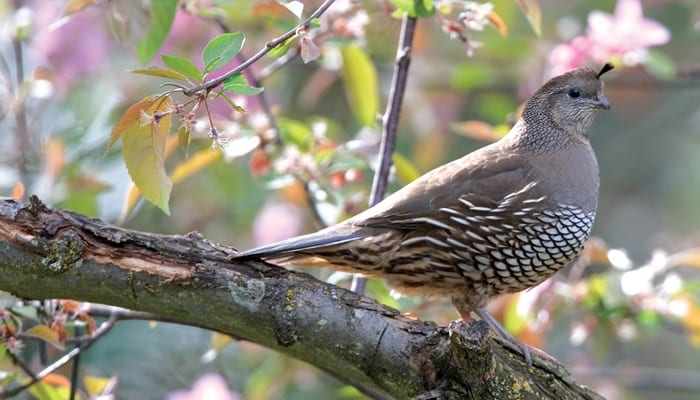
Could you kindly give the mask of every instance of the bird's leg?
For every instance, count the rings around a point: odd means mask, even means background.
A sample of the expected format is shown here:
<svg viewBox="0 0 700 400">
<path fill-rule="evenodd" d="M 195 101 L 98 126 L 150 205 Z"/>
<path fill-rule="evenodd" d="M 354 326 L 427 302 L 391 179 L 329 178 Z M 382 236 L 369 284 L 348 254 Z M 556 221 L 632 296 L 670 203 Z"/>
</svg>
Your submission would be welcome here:
<svg viewBox="0 0 700 400">
<path fill-rule="evenodd" d="M 503 339 L 521 350 L 528 367 L 532 367 L 532 358 L 529 346 L 514 338 L 485 308 L 476 308 L 475 312 L 482 320 L 486 321 L 490 328 L 495 332 Z M 460 310 L 460 315 L 464 314 Z"/>
<path fill-rule="evenodd" d="M 460 317 L 465 324 L 469 322 L 471 319 L 471 315 L 470 311 L 465 309 L 461 307 L 456 306 L 458 312 L 460 316 Z"/>
</svg>

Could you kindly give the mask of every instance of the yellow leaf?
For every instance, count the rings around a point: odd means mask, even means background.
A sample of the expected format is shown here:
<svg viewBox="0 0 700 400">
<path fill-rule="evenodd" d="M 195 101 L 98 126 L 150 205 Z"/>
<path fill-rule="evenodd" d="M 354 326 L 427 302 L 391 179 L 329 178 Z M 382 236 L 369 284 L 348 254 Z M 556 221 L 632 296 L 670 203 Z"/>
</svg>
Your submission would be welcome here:
<svg viewBox="0 0 700 400">
<path fill-rule="evenodd" d="M 375 126 L 377 119 L 377 115 L 379 108 L 379 100 L 376 68 L 368 56 L 361 47 L 354 46 L 347 46 L 342 49 L 343 62 L 343 66 L 341 70 L 341 76 L 343 80 L 346 94 L 352 110 L 355 114 L 360 123 L 366 126 Z"/>
<path fill-rule="evenodd" d="M 668 262 L 669 266 L 683 266 L 695 268 L 700 268 L 700 248 L 693 248 L 674 254 L 669 257 Z"/>
<path fill-rule="evenodd" d="M 213 151 L 210 149 L 204 149 L 196 153 L 191 157 L 176 167 L 171 175 L 172 182 L 176 183 L 210 165 L 216 161 L 222 158 L 223 153 L 220 151 Z"/>
<path fill-rule="evenodd" d="M 501 135 L 495 130 L 493 125 L 483 121 L 469 120 L 470 121 L 455 122 L 450 124 L 450 128 L 454 131 L 465 136 L 475 139 L 492 142 L 500 139 Z"/>
<path fill-rule="evenodd" d="M 169 200 L 172 184 L 165 170 L 165 148 L 171 125 L 171 117 L 170 113 L 171 101 L 170 96 L 162 96 L 152 101 L 151 105 L 144 111 L 141 107 L 138 111 L 139 118 L 133 118 L 136 113 L 132 110 L 133 106 L 127 111 L 131 116 L 129 125 L 120 131 L 123 148 L 123 154 L 127 169 L 132 180 L 144 197 L 169 215 Z"/>
<path fill-rule="evenodd" d="M 210 343 L 210 348 L 218 353 L 219 353 L 234 340 L 232 337 L 215 331 L 212 335 Z"/>
<path fill-rule="evenodd" d="M 407 159 L 399 153 L 393 153 L 392 160 L 396 169 L 396 173 L 399 180 L 403 185 L 405 185 L 411 182 L 419 177 L 420 173 L 416 167 Z"/>
<path fill-rule="evenodd" d="M 179 146 L 180 141 L 179 140 L 179 135 L 176 135 L 172 137 L 168 137 L 165 149 L 164 154 L 166 161 L 169 157 Z"/>
<path fill-rule="evenodd" d="M 488 15 L 489 22 L 497 29 L 502 36 L 507 36 L 508 30 L 507 26 L 504 21 L 496 12 L 492 11 L 488 13 Z"/>
<path fill-rule="evenodd" d="M 297 179 L 291 179 L 288 184 L 280 188 L 282 197 L 287 201 L 294 204 L 302 206 L 308 204 L 308 199 L 306 191 L 303 184 Z"/>
<path fill-rule="evenodd" d="M 64 15 L 71 15 L 81 11 L 93 5 L 95 0 L 69 0 L 65 7 Z"/>
<path fill-rule="evenodd" d="M 137 203 L 141 197 L 141 193 L 136 185 L 132 182 L 127 190 L 124 205 L 121 213 L 118 219 L 119 224 L 123 224 L 127 219 L 130 215 Z M 178 137 L 172 137 L 168 139 L 165 150 L 165 159 L 167 159 L 172 152 L 179 145 L 179 141 Z"/>
<path fill-rule="evenodd" d="M 689 340 L 693 346 L 700 347 L 700 307 L 697 305 L 691 295 L 683 294 L 674 299 L 674 300 L 685 304 L 686 311 L 682 316 L 682 324 L 687 330 L 689 336 Z"/>
<path fill-rule="evenodd" d="M 140 192 L 134 183 L 132 182 L 127 190 L 124 205 L 121 214 L 118 219 L 118 224 L 120 225 L 124 223 L 129 217 L 141 196 Z"/>
<path fill-rule="evenodd" d="M 42 379 L 42 382 L 55 387 L 62 387 L 69 388 L 71 384 L 69 379 L 65 376 L 57 373 L 51 373 Z"/>
<path fill-rule="evenodd" d="M 191 141 L 191 128 L 187 125 L 181 125 L 178 129 L 177 133 L 178 143 L 182 147 L 187 157 L 189 154 L 189 148 Z"/>
<path fill-rule="evenodd" d="M 18 200 L 22 199 L 25 193 L 25 187 L 22 182 L 17 182 L 14 187 L 12 191 L 11 198 Z"/>
<path fill-rule="evenodd" d="M 36 325 L 23 332 L 23 335 L 40 339 L 48 343 L 61 350 L 65 349 L 64 348 L 60 341 L 58 334 L 48 326 L 44 325 Z"/>
<path fill-rule="evenodd" d="M 538 37 L 541 37 L 541 9 L 539 4 L 539 0 L 517 0 L 517 4 L 518 4 L 528 20 L 535 33 Z"/>
<path fill-rule="evenodd" d="M 116 377 L 107 378 L 103 377 L 90 376 L 86 376 L 83 380 L 84 386 L 87 392 L 90 396 L 90 398 L 96 398 L 100 395 L 105 394 L 105 391 L 109 391 L 110 387 L 114 387 L 116 383 Z"/>
<path fill-rule="evenodd" d="M 251 12 L 251 16 L 254 18 L 266 18 L 270 17 L 277 18 L 286 17 L 290 14 L 289 10 L 277 1 L 267 0 L 257 1 L 252 5 Z"/>
<path fill-rule="evenodd" d="M 128 72 L 139 74 L 159 77 L 178 80 L 183 81 L 187 81 L 188 79 L 185 75 L 179 72 L 169 69 L 160 68 L 156 67 L 151 67 L 151 68 L 131 70 Z"/>
<path fill-rule="evenodd" d="M 152 106 L 156 99 L 156 98 L 152 96 L 144 99 L 134 104 L 127 109 L 117 122 L 112 130 L 108 147 L 109 149 L 119 139 L 128 132 L 139 126 L 139 122 L 141 118 L 141 112 L 147 110 Z"/>
</svg>

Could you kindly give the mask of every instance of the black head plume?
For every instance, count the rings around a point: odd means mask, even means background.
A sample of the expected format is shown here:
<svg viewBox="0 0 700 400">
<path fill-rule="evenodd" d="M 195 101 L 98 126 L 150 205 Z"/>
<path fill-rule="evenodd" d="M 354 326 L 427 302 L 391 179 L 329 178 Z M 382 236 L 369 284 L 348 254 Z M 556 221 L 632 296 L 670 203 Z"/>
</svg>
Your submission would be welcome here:
<svg viewBox="0 0 700 400">
<path fill-rule="evenodd" d="M 611 70 L 615 68 L 614 67 L 611 62 L 606 62 L 598 73 L 596 77 L 599 79 L 602 75 Z"/>
</svg>

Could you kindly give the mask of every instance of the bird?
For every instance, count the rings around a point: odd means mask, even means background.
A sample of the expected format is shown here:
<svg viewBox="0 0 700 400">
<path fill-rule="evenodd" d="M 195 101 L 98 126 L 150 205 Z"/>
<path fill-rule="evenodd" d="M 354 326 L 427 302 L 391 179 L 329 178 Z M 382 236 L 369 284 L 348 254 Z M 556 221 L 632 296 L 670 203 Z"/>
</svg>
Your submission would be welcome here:
<svg viewBox="0 0 700 400">
<path fill-rule="evenodd" d="M 598 111 L 611 109 L 600 76 L 614 68 L 609 62 L 598 71 L 588 67 L 579 68 L 552 78 L 537 90 L 525 104 L 519 119 L 505 136 L 460 158 L 433 169 L 366 210 L 346 220 L 316 232 L 238 253 L 234 259 L 262 259 L 279 264 L 318 266 L 383 279 L 389 287 L 403 295 L 450 299 L 463 321 L 468 322 L 473 311 L 502 337 L 520 348 L 528 364 L 532 363 L 529 348 L 512 337 L 485 308 L 489 301 L 504 294 L 519 292 L 538 285 L 572 261 L 581 251 L 591 231 L 596 213 L 599 190 L 599 166 L 587 134 Z"/>
</svg>

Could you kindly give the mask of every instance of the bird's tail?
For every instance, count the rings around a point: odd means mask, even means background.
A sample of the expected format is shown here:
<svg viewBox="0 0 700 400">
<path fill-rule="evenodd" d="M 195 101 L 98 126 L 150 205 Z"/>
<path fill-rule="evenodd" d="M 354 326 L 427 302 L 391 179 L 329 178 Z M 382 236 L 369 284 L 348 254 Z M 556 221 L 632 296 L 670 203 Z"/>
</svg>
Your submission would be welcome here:
<svg viewBox="0 0 700 400">
<path fill-rule="evenodd" d="M 361 239 L 363 236 L 358 231 L 345 233 L 339 232 L 335 229 L 326 229 L 313 233 L 292 238 L 278 242 L 237 253 L 233 258 L 238 260 L 247 259 L 259 258 L 271 260 L 279 260 L 303 258 L 307 257 L 312 251 L 344 244 L 356 240 Z"/>
</svg>

